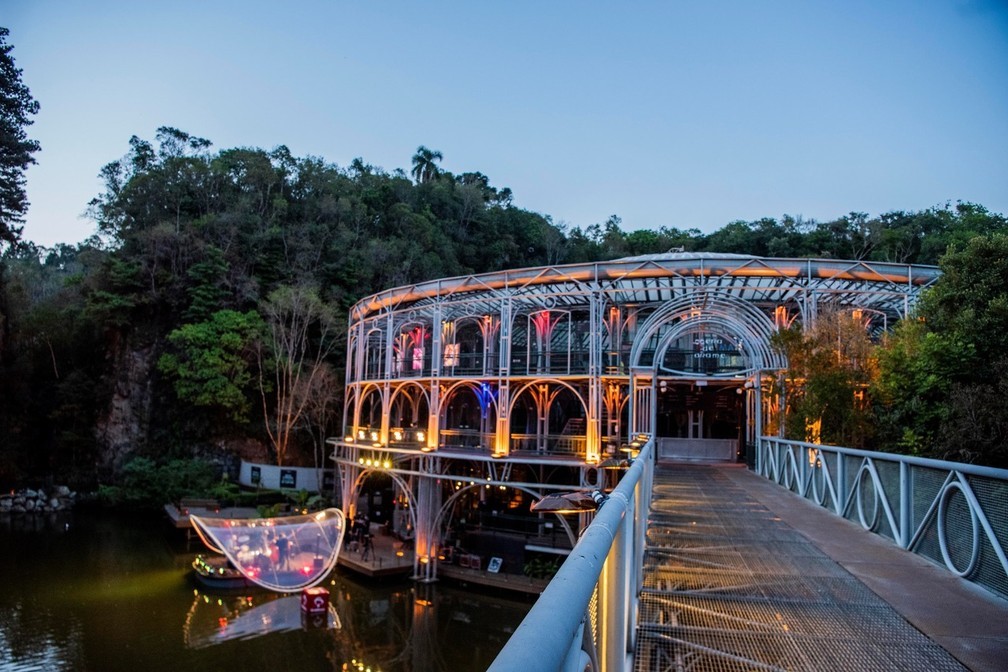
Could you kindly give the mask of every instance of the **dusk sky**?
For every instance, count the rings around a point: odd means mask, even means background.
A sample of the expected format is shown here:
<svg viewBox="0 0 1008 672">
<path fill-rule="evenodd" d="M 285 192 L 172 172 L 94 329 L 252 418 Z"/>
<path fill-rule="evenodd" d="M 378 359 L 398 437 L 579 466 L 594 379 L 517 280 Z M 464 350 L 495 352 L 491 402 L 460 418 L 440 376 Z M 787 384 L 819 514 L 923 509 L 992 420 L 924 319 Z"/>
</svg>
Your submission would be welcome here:
<svg viewBox="0 0 1008 672">
<path fill-rule="evenodd" d="M 215 148 L 288 146 L 295 156 L 317 156 L 344 167 L 356 157 L 386 170 L 409 169 L 418 144 L 444 152 L 443 168 L 453 172 L 482 171 L 494 186 L 512 188 L 516 205 L 581 229 L 618 214 L 625 230 L 666 226 L 710 232 L 734 220 L 791 215 L 826 221 L 856 210 L 873 216 L 895 210 L 915 211 L 963 199 L 1008 215 L 1008 3 L 1003 0 L 780 2 L 292 2 L 0 0 L 0 25 L 7 27 L 15 61 L 41 110 L 27 133 L 43 145 L 27 175 L 30 209 L 22 237 L 44 245 L 81 242 L 96 228 L 83 215 L 87 202 L 101 191 L 98 170 L 126 153 L 132 134 L 152 141 L 158 126 L 171 126 L 212 141 Z"/>
</svg>

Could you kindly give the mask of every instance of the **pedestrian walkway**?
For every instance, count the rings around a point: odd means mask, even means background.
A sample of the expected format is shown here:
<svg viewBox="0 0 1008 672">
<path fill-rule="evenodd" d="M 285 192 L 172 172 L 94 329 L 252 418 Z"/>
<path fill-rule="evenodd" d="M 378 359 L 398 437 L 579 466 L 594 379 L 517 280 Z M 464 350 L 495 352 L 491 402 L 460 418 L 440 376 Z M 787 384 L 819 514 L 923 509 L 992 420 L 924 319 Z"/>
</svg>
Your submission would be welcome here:
<svg viewBox="0 0 1008 672">
<path fill-rule="evenodd" d="M 635 655 L 636 671 L 695 670 L 907 670 L 1008 670 L 1008 602 L 987 592 L 736 465 L 665 464 L 657 468 L 644 560 L 645 574 Z"/>
</svg>

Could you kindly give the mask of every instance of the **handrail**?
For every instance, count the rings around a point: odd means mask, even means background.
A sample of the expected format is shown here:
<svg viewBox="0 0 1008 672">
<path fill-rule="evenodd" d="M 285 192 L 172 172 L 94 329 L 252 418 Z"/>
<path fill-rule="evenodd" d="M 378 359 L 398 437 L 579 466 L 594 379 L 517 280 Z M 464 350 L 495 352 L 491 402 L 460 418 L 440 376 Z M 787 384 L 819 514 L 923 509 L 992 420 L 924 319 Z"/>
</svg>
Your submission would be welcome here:
<svg viewBox="0 0 1008 672">
<path fill-rule="evenodd" d="M 489 668 L 489 672 L 571 672 L 589 669 L 615 672 L 629 668 L 629 654 L 636 628 L 636 610 L 634 606 L 639 592 L 643 543 L 654 468 L 654 439 L 645 444 L 618 484 L 603 503 L 563 564 Z M 594 624 L 590 614 L 593 605 L 596 609 Z M 603 571 L 613 574 L 603 579 Z"/>
<path fill-rule="evenodd" d="M 1004 503 L 1008 497 L 1008 470 L 910 456 L 788 440 L 761 435 L 758 442 L 757 472 L 779 485 L 891 541 L 904 549 L 925 557 L 955 574 L 1008 598 L 1008 555 L 1005 545 L 1008 516 Z"/>
</svg>

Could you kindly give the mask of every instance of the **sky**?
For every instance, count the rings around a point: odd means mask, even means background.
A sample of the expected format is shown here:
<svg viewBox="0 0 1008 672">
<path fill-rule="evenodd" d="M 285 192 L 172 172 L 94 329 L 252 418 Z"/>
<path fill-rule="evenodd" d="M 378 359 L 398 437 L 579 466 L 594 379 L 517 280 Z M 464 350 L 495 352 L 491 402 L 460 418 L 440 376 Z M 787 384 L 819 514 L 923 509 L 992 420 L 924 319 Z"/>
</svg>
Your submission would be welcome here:
<svg viewBox="0 0 1008 672">
<path fill-rule="evenodd" d="M 287 146 L 296 157 L 314 156 L 345 167 L 356 157 L 388 171 L 409 168 L 418 145 L 443 152 L 442 167 L 454 173 L 481 171 L 495 188 L 511 187 L 516 205 L 582 230 L 617 214 L 624 230 L 670 227 L 711 232 L 733 221 L 792 215 L 826 222 L 851 212 L 917 211 L 962 200 L 1008 215 L 1008 0 L 913 0 L 638 2 L 551 1 L 465 2 L 190 0 L 0 0 L 0 25 L 7 27 L 13 57 L 41 110 L 27 131 L 43 147 L 27 172 L 28 211 L 22 237 L 43 246 L 81 242 L 96 231 L 84 214 L 88 201 L 101 193 L 100 168 L 126 154 L 131 135 L 153 141 L 157 127 L 170 126 L 212 141 L 214 149 Z"/>
</svg>

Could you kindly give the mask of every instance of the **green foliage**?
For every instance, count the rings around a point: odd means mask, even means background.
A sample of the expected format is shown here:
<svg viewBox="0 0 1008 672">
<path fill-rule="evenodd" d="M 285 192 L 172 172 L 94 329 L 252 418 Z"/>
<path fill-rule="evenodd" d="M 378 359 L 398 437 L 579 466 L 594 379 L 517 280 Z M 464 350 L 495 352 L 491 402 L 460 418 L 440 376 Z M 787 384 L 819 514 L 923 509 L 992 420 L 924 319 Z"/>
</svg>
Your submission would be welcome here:
<svg viewBox="0 0 1008 672">
<path fill-rule="evenodd" d="M 346 309 L 359 297 L 388 288 L 442 277 L 545 264 L 577 263 L 670 251 L 725 252 L 788 257 L 849 257 L 934 264 L 952 242 L 958 255 L 976 235 L 1008 232 L 1007 219 L 968 202 L 916 212 L 891 212 L 875 217 L 855 212 L 824 222 L 787 216 L 732 222 L 712 233 L 664 227 L 654 231 L 625 231 L 618 215 L 581 229 L 515 206 L 513 193 L 477 170 L 450 173 L 440 152 L 419 146 L 408 171 L 387 172 L 357 158 L 344 168 L 315 157 L 293 157 L 287 147 L 214 149 L 209 141 L 167 126 L 158 128 L 153 140 L 131 137 L 125 156 L 101 168 L 102 191 L 88 205 L 98 233 L 87 243 L 44 250 L 25 243 L 5 251 L 0 278 L 0 480 L 47 476 L 64 469 L 74 482 L 92 482 L 111 458 L 95 438 L 111 419 L 113 399 L 142 421 L 129 440 L 138 452 L 184 455 L 227 438 L 277 439 L 274 449 L 291 463 L 306 463 L 341 414 L 300 404 L 323 393 L 336 400 L 344 366 L 345 335 L 339 330 L 324 335 L 329 316 L 342 328 Z M 888 442 L 936 450 L 945 427 L 960 427 L 970 411 L 991 434 L 1000 426 L 987 401 L 1001 388 L 996 353 L 1003 349 L 1003 300 L 984 302 L 984 293 L 1001 297 L 996 270 L 1007 255 L 996 246 L 981 254 L 975 268 L 953 256 L 945 272 L 967 278 L 986 269 L 992 273 L 979 290 L 934 295 L 935 333 L 954 333 L 952 351 L 979 363 L 926 407 L 922 419 L 911 421 L 913 402 L 899 402 L 894 388 L 880 429 Z M 312 286 L 328 317 L 309 320 L 302 342 L 307 359 L 272 344 L 263 351 L 261 388 L 271 416 L 249 421 L 255 374 L 252 313 L 263 309 L 275 289 Z M 833 413 L 861 379 L 841 370 L 812 381 L 802 416 Z M 271 374 L 312 370 L 317 374 L 285 388 Z M 139 372 L 146 386 L 144 400 L 120 394 Z M 839 437 L 867 435 L 848 417 Z M 902 388 L 921 383 L 911 369 Z M 943 404 L 958 411 L 942 415 L 933 409 Z M 970 315 L 955 312 L 956 305 L 970 306 Z M 156 362 L 162 375 L 147 375 Z"/>
<path fill-rule="evenodd" d="M 880 447 L 918 455 L 934 455 L 939 452 L 938 445 L 941 429 L 947 421 L 949 412 L 947 402 L 955 381 L 969 372 L 975 355 L 973 348 L 951 334 L 940 334 L 929 331 L 923 321 L 912 319 L 901 321 L 879 350 L 880 375 L 874 389 L 875 410 L 879 423 Z"/>
<path fill-rule="evenodd" d="M 291 503 L 295 510 L 301 512 L 307 512 L 320 510 L 328 505 L 328 500 L 324 495 L 318 494 L 312 494 L 305 490 L 301 489 L 296 491 L 286 490 L 282 491 Z"/>
<path fill-rule="evenodd" d="M 524 564 L 523 569 L 523 573 L 531 578 L 542 579 L 552 579 L 559 569 L 560 565 L 559 560 L 551 558 L 547 559 L 539 557 L 534 557 Z"/>
<path fill-rule="evenodd" d="M 864 448 L 872 433 L 870 413 L 864 395 L 877 373 L 874 348 L 862 324 L 849 313 L 821 313 L 814 326 L 805 330 L 798 326 L 776 332 L 771 344 L 786 356 L 788 363 L 786 387 L 787 399 L 785 426 L 787 438 Z"/>
<path fill-rule="evenodd" d="M 22 70 L 18 69 L 11 54 L 13 47 L 5 42 L 9 32 L 8 28 L 0 27 L 0 243 L 14 244 L 20 239 L 21 228 L 16 225 L 23 222 L 28 206 L 25 189 L 25 170 L 36 161 L 32 155 L 40 149 L 39 142 L 27 138 L 26 127 L 33 123 L 32 116 L 39 112 L 39 104 L 31 95 L 29 88 L 21 82 Z"/>
<path fill-rule="evenodd" d="M 918 318 L 899 324 L 880 352 L 880 376 L 876 393 L 881 446 L 888 449 L 959 461 L 977 462 L 993 466 L 1008 466 L 1008 409 L 1003 402 L 1008 386 L 1008 235 L 999 233 L 975 237 L 962 247 L 954 246 L 941 262 L 943 274 L 918 306 Z M 971 220 L 983 214 L 972 208 L 965 211 Z"/>
<path fill-rule="evenodd" d="M 263 321 L 256 311 L 241 313 L 231 310 L 221 310 L 212 314 L 208 321 L 183 325 L 169 334 L 167 339 L 174 351 L 163 354 L 158 362 L 158 369 L 173 381 L 175 391 L 179 399 L 197 406 L 220 409 L 229 419 L 237 423 L 245 423 L 250 407 L 249 395 L 250 385 L 254 378 L 251 365 L 254 360 L 254 347 L 263 330 Z"/>
<path fill-rule="evenodd" d="M 176 502 L 185 497 L 208 497 L 212 491 L 217 480 L 216 469 L 211 465 L 201 460 L 174 460 L 160 464 L 147 457 L 135 457 L 123 465 L 116 483 L 100 485 L 98 493 L 99 498 L 106 506 L 148 510 L 160 509 L 166 502 Z"/>
<path fill-rule="evenodd" d="M 920 312 L 931 332 L 945 334 L 973 345 L 978 361 L 982 366 L 1008 354 L 1008 234 L 975 236 L 965 245 L 952 247 L 941 262 L 942 277 L 923 299 Z"/>
</svg>

